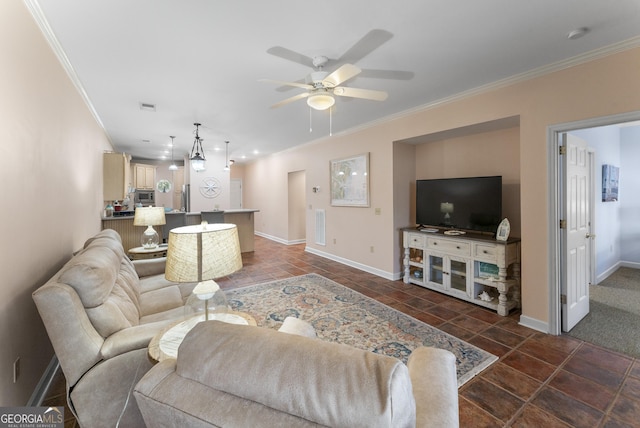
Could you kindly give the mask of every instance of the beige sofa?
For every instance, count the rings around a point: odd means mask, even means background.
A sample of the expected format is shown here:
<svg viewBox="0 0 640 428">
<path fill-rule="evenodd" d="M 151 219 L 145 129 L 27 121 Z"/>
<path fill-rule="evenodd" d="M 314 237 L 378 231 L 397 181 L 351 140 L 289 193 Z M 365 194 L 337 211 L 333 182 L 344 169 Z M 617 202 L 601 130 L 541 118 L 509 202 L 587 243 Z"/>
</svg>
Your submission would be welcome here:
<svg viewBox="0 0 640 428">
<path fill-rule="evenodd" d="M 134 395 L 148 427 L 299 427 L 320 426 L 343 427 L 436 427 L 458 427 L 458 400 L 455 358 L 452 353 L 439 349 L 422 347 L 413 352 L 406 366 L 399 360 L 339 344 L 258 327 L 233 325 L 215 321 L 199 323 L 186 337 L 179 348 L 177 360 L 169 359 L 154 366 L 136 385 Z"/>
<path fill-rule="evenodd" d="M 173 284 L 164 279 L 164 259 L 144 260 L 131 262 L 125 253 L 118 233 L 112 230 L 104 230 L 85 243 L 84 247 L 45 284 L 33 293 L 33 297 L 67 381 L 68 403 L 81 425 L 87 427 L 114 427 L 119 422 L 120 427 L 134 427 L 145 426 L 131 393 L 133 386 L 152 366 L 147 354 L 147 347 L 152 337 L 171 321 L 184 315 L 183 305 L 195 284 Z"/>
</svg>

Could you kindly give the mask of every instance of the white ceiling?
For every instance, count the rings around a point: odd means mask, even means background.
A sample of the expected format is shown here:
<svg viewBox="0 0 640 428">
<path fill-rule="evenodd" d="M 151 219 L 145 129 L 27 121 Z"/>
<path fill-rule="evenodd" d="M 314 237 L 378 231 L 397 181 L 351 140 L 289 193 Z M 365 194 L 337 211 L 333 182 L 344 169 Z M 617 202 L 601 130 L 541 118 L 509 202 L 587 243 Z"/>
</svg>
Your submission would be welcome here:
<svg viewBox="0 0 640 428">
<path fill-rule="evenodd" d="M 243 162 L 329 136 L 329 112 L 313 111 L 311 115 L 304 99 L 271 110 L 270 106 L 303 90 L 258 81 L 264 79 L 299 82 L 313 69 L 267 52 L 277 46 L 310 57 L 322 55 L 356 64 L 364 71 L 344 86 L 387 91 L 388 99 L 382 102 L 338 97 L 331 123 L 334 135 L 499 81 L 551 69 L 615 49 L 640 45 L 640 0 L 398 0 L 326 0 L 319 2 L 299 0 L 24 0 L 60 55 L 65 58 L 73 78 L 80 86 L 115 148 L 139 158 L 160 159 L 170 145 L 170 135 L 175 135 L 175 158 L 188 153 L 193 145 L 195 122 L 203 123 L 200 131 L 205 153 L 215 148 L 224 150 L 224 140 L 229 140 L 230 158 Z M 584 37 L 569 41 L 567 33 L 582 26 L 590 29 Z M 377 47 L 371 41 L 386 33 L 391 38 Z M 156 112 L 140 110 L 140 103 L 156 104 Z M 337 65 L 335 61 L 324 69 L 331 72 Z"/>
</svg>

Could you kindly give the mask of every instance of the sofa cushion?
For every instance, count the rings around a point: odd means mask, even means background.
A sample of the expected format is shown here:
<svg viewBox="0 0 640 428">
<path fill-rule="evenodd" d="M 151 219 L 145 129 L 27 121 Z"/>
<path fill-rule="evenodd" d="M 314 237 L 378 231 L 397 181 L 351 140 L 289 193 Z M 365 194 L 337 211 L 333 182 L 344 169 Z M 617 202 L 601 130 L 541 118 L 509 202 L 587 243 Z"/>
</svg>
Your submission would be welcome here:
<svg viewBox="0 0 640 428">
<path fill-rule="evenodd" d="M 216 321 L 198 323 L 186 336 L 179 349 L 176 371 L 177 375 L 208 385 L 213 388 L 322 425 L 353 427 L 407 427 L 415 425 L 415 403 L 407 367 L 399 360 L 348 346 L 262 328 L 229 324 Z"/>
</svg>

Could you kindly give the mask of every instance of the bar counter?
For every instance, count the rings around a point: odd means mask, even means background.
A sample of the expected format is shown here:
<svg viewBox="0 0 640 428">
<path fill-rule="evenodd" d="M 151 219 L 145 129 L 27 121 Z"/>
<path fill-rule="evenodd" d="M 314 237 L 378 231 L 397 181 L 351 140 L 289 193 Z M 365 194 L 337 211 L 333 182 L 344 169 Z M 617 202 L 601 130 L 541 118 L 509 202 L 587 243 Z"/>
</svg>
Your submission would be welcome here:
<svg viewBox="0 0 640 428">
<path fill-rule="evenodd" d="M 238 230 L 241 252 L 250 252 L 254 251 L 254 213 L 260 211 L 256 209 L 235 209 L 229 210 L 207 211 L 203 213 L 197 212 L 191 212 L 187 213 L 176 211 L 164 213 L 167 220 L 167 224 L 163 226 L 153 226 L 160 236 L 161 242 L 166 242 L 168 235 L 168 228 L 165 234 L 165 228 L 170 227 L 177 227 L 182 221 L 179 217 L 184 216 L 185 225 L 196 225 L 201 223 L 202 217 L 206 217 L 210 219 L 215 219 L 220 222 L 236 224 Z M 112 229 L 117 231 L 122 238 L 123 246 L 126 250 L 140 246 L 140 238 L 146 226 L 133 226 L 134 215 L 127 216 L 102 217 L 102 229 Z"/>
</svg>

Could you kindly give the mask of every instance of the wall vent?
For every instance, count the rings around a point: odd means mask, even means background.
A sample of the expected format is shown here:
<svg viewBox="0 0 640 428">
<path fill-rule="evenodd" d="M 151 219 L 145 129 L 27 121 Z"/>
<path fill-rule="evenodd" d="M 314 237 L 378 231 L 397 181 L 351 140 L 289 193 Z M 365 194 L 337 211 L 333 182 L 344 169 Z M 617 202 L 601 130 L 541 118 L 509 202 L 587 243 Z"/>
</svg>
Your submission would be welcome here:
<svg viewBox="0 0 640 428">
<path fill-rule="evenodd" d="M 155 112 L 156 110 L 156 104 L 146 103 L 141 102 L 140 105 L 140 109 L 144 111 L 150 111 Z"/>
<path fill-rule="evenodd" d="M 319 245 L 326 245 L 325 230 L 325 210 L 317 209 L 315 215 L 315 243 Z"/>
</svg>

